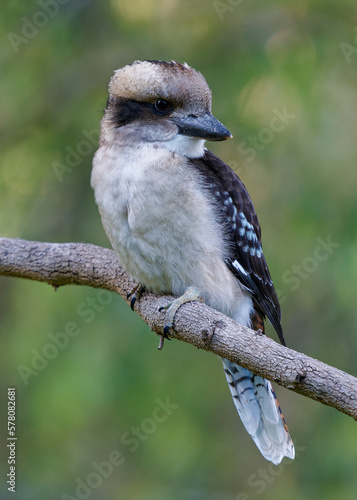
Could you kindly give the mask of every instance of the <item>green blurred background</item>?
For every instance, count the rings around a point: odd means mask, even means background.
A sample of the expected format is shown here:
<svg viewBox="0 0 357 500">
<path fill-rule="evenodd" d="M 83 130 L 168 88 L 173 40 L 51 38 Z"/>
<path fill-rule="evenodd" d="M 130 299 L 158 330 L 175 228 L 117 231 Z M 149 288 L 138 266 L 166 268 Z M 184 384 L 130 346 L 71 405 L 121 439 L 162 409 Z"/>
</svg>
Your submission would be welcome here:
<svg viewBox="0 0 357 500">
<path fill-rule="evenodd" d="M 106 96 L 106 87 L 113 70 L 140 58 L 185 61 L 203 73 L 213 91 L 213 113 L 233 132 L 234 140 L 209 146 L 236 170 L 248 187 L 261 221 L 265 253 L 282 303 L 284 331 L 288 346 L 356 375 L 357 205 L 356 200 L 357 180 L 355 154 L 357 122 L 357 8 L 354 1 L 283 1 L 191 0 L 33 1 L 17 0 L 1 4 L 0 216 L 0 235 L 50 242 L 81 241 L 108 246 L 89 184 L 92 158 Z M 118 296 L 85 287 L 65 286 L 56 292 L 46 284 L 1 277 L 0 282 L 0 339 L 1 499 L 13 498 L 4 481 L 7 471 L 6 424 L 7 386 L 17 387 L 17 498 L 38 500 L 74 498 L 162 500 L 355 499 L 357 492 L 357 434 L 355 421 L 339 412 L 278 387 L 277 393 L 298 451 L 297 460 L 274 467 L 263 459 L 242 426 L 234 408 L 219 359 L 177 341 L 167 343 L 162 353 L 157 351 L 158 339 Z M 58 337 L 74 321 L 81 331 L 56 353 L 51 339 Z M 104 464 L 115 449 L 122 453 L 120 463 L 99 476 L 93 464 Z M 42 352 L 48 361 L 27 377 L 20 373 L 38 358 Z M 156 408 L 167 400 L 177 406 L 166 416 Z M 271 120 L 285 112 L 284 121 Z M 141 438 L 134 438 L 138 426 Z"/>
</svg>

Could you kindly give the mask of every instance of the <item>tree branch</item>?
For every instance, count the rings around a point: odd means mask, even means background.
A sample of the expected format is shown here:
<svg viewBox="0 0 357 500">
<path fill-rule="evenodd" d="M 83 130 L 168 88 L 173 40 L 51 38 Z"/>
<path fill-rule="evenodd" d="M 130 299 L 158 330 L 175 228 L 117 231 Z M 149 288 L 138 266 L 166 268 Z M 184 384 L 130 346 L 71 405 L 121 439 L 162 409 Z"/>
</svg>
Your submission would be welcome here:
<svg viewBox="0 0 357 500">
<path fill-rule="evenodd" d="M 261 376 L 271 380 L 291 390 L 335 408 L 357 420 L 357 379 L 349 374 L 279 344 L 267 337 L 238 324 L 231 319 L 201 303 L 195 302 L 183 305 L 178 311 L 175 317 L 175 329 L 172 333 L 173 338 L 187 342 L 195 346 L 231 360 Z M 43 243 L 16 239 L 0 238 L 0 275 L 25 278 L 45 282 L 56 287 L 68 284 L 86 285 L 119 293 L 128 302 L 127 296 L 136 285 L 121 268 L 113 251 L 89 244 L 77 243 Z M 153 331 L 160 335 L 163 333 L 165 313 L 157 310 L 170 301 L 171 297 L 161 297 L 145 292 L 136 304 L 135 309 Z"/>
</svg>

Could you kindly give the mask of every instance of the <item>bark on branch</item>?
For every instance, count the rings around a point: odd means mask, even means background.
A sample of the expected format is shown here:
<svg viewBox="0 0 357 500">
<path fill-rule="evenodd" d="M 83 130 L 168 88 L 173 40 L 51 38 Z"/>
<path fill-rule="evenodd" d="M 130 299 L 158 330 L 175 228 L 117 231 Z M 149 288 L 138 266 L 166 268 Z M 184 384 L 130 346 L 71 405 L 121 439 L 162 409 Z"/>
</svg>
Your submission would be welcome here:
<svg viewBox="0 0 357 500">
<path fill-rule="evenodd" d="M 271 339 L 238 324 L 231 319 L 201 303 L 196 302 L 186 304 L 179 309 L 175 318 L 175 329 L 172 333 L 174 338 L 229 359 L 248 369 L 289 389 L 333 407 L 357 420 L 357 379 L 338 369 L 281 345 Z M 0 275 L 25 278 L 45 282 L 56 287 L 68 284 L 85 285 L 117 292 L 128 302 L 127 295 L 136 285 L 120 267 L 113 251 L 89 244 L 77 243 L 69 243 L 63 244 L 34 242 L 16 239 L 0 238 Z M 164 305 L 172 298 L 160 296 L 145 292 L 135 306 L 136 311 L 154 332 L 161 335 L 163 332 L 165 313 L 159 311 L 160 306 Z"/>
</svg>

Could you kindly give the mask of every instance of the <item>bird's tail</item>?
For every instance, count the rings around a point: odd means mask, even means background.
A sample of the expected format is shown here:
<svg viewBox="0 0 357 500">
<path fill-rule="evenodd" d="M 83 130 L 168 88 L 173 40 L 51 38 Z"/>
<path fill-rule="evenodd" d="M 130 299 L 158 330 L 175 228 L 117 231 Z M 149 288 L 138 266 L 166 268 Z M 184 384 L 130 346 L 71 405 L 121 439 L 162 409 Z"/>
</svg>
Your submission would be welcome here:
<svg viewBox="0 0 357 500">
<path fill-rule="evenodd" d="M 270 382 L 237 365 L 226 359 L 223 360 L 224 369 L 232 396 L 239 415 L 247 431 L 252 437 L 256 445 L 264 457 L 275 464 L 279 464 L 285 456 L 294 460 L 295 452 L 294 446 L 274 391 Z"/>
</svg>

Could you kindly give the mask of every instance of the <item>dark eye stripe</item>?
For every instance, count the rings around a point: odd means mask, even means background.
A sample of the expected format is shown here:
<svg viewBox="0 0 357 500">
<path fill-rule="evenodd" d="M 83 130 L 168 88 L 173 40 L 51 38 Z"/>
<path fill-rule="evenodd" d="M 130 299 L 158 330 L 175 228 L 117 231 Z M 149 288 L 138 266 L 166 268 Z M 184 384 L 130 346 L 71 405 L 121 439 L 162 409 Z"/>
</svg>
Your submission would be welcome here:
<svg viewBox="0 0 357 500">
<path fill-rule="evenodd" d="M 159 99 L 154 103 L 152 102 L 139 102 L 134 100 L 123 98 L 109 98 L 107 105 L 107 113 L 113 123 L 118 127 L 124 126 L 137 120 L 158 119 L 171 113 L 174 109 L 174 105 L 167 101 Z M 159 101 L 160 105 L 156 106 Z"/>
</svg>

